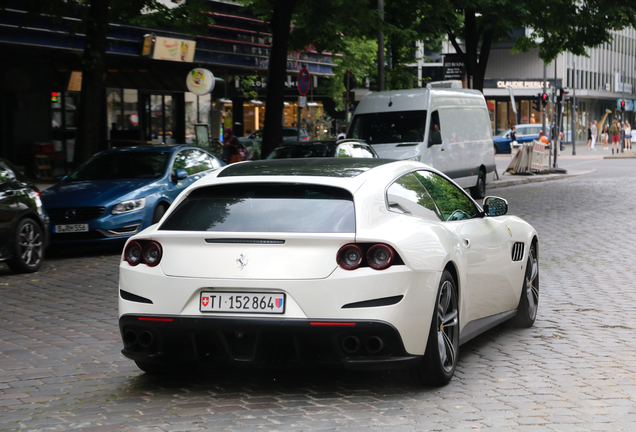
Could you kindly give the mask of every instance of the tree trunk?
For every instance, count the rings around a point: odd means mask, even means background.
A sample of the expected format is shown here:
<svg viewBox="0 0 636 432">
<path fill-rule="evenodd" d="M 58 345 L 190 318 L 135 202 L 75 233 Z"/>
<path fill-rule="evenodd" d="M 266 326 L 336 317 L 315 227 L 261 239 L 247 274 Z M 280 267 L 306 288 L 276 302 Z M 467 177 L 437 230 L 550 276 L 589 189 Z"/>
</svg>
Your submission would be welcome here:
<svg viewBox="0 0 636 432">
<path fill-rule="evenodd" d="M 82 58 L 82 83 L 78 115 L 77 133 L 75 142 L 74 165 L 77 166 L 87 160 L 100 149 L 99 143 L 100 123 L 104 103 L 103 98 L 103 79 L 105 72 L 105 60 L 107 40 L 109 0 L 91 0 L 87 12 L 85 46 Z"/>
<path fill-rule="evenodd" d="M 266 106 L 264 129 L 261 152 L 261 157 L 265 158 L 272 150 L 282 143 L 282 131 L 285 85 L 287 70 L 287 58 L 292 15 L 298 0 L 280 0 L 275 2 L 270 1 L 273 7 L 272 19 L 270 24 L 272 31 L 272 42 L 267 75 Z"/>
<path fill-rule="evenodd" d="M 494 30 L 486 30 L 482 37 L 481 46 L 481 50 L 479 56 L 479 62 L 477 66 L 477 72 L 475 76 L 474 84 L 474 88 L 479 90 L 483 92 L 485 74 L 493 41 L 493 36 Z"/>
</svg>

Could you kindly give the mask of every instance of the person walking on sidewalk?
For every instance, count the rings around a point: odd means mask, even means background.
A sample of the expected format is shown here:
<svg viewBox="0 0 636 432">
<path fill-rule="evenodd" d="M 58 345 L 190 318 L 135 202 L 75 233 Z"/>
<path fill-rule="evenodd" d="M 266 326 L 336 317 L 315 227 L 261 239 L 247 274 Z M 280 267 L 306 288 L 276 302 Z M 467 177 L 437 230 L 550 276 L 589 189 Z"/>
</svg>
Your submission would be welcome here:
<svg viewBox="0 0 636 432">
<path fill-rule="evenodd" d="M 614 154 L 614 149 L 616 146 L 616 150 L 617 154 L 620 153 L 620 132 L 617 119 L 614 119 L 611 126 L 609 128 L 609 133 L 611 137 L 612 147 L 612 154 Z"/>
<path fill-rule="evenodd" d="M 601 139 L 603 144 L 603 148 L 604 150 L 608 150 L 609 131 L 609 127 L 606 123 L 603 128 L 603 130 L 601 134 Z"/>
<path fill-rule="evenodd" d="M 624 133 L 625 151 L 631 151 L 631 129 L 630 124 L 626 119 L 625 122 Z"/>
<path fill-rule="evenodd" d="M 592 122 L 590 122 L 588 126 L 587 133 L 588 142 L 587 145 L 588 150 L 591 150 L 592 142 Z"/>
<path fill-rule="evenodd" d="M 595 144 L 597 140 L 598 136 L 597 122 L 598 121 L 594 120 L 591 128 L 592 130 L 592 138 L 591 149 L 594 150 L 595 150 Z"/>
</svg>

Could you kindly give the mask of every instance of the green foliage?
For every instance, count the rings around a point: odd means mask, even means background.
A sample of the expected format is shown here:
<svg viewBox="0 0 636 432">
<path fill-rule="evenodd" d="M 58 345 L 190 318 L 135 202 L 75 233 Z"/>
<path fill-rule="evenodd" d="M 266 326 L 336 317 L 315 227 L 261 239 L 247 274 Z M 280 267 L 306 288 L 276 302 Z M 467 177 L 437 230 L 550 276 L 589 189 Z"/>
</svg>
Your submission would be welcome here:
<svg viewBox="0 0 636 432">
<path fill-rule="evenodd" d="M 256 90 L 254 90 L 255 86 L 258 76 L 253 75 L 249 76 L 236 77 L 239 81 L 239 87 L 242 94 L 244 98 L 249 99 L 254 99 L 258 97 L 258 94 Z"/>
<path fill-rule="evenodd" d="M 333 56 L 334 67 L 332 68 L 333 76 L 326 79 L 327 84 L 324 89 L 325 93 L 335 101 L 337 110 L 343 110 L 345 106 L 343 98 L 343 94 L 346 90 L 344 82 L 347 70 L 350 70 L 357 83 L 364 83 L 366 79 L 376 76 L 377 72 L 377 41 L 366 37 L 354 38 L 345 37 L 342 42 L 343 48 L 341 52 L 342 56 Z"/>
</svg>

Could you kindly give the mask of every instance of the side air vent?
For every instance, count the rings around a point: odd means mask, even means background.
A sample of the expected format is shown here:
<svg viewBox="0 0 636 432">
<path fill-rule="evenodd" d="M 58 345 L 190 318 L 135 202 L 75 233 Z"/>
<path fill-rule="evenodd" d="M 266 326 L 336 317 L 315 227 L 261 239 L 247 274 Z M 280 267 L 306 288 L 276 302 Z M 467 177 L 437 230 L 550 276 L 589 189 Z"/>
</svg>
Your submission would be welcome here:
<svg viewBox="0 0 636 432">
<path fill-rule="evenodd" d="M 524 253 L 524 243 L 520 242 L 515 242 L 512 248 L 512 261 L 520 261 L 523 259 Z"/>
</svg>

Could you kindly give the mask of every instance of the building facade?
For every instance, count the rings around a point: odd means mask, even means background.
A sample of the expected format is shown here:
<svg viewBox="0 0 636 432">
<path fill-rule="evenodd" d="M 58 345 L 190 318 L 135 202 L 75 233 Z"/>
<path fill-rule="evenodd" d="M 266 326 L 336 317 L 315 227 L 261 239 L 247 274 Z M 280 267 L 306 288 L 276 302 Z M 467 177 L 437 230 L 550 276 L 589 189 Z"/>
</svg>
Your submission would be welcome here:
<svg viewBox="0 0 636 432">
<path fill-rule="evenodd" d="M 126 145 L 192 142 L 197 124 L 207 124 L 211 139 L 221 139 L 223 128 L 231 126 L 240 137 L 262 126 L 266 108 L 264 99 L 271 37 L 266 24 L 236 2 L 210 1 L 214 22 L 206 34 L 193 37 L 167 28 L 147 28 L 124 22 L 109 23 L 103 100 L 91 102 L 103 106 L 100 149 Z M 0 70 L 0 155 L 29 170 L 34 168 L 34 154 L 46 152 L 55 162 L 55 176 L 68 173 L 74 161 L 74 142 L 81 92 L 81 55 L 84 45 L 83 35 L 72 29 L 77 16 L 62 17 L 61 22 L 45 16 L 30 21 L 22 1 L 14 1 L 0 11 L 0 50 L 6 63 Z M 331 75 L 332 55 L 310 49 L 288 55 L 285 101 L 285 125 L 295 125 L 297 120 L 298 92 L 296 81 L 300 67 L 306 67 L 312 76 L 308 107 L 301 109 L 302 124 L 315 132 L 317 121 L 327 113 L 335 117 L 333 102 L 316 90 L 324 78 Z M 208 69 L 214 76 L 214 87 L 210 94 L 199 96 L 189 91 L 185 79 L 196 68 Z"/>
<path fill-rule="evenodd" d="M 533 109 L 533 102 L 538 94 L 543 92 L 544 77 L 547 83 L 548 94 L 552 95 L 551 88 L 563 88 L 567 93 L 563 111 L 563 128 L 566 138 L 571 137 L 573 123 L 576 141 L 587 141 L 587 129 L 590 122 L 604 120 L 604 124 L 608 124 L 615 118 L 633 123 L 636 82 L 636 30 L 630 28 L 612 32 L 613 40 L 598 47 L 586 49 L 588 57 L 575 56 L 570 53 L 562 53 L 551 64 L 545 65 L 538 55 L 539 49 L 535 48 L 526 53 L 512 53 L 511 49 L 514 44 L 514 38 L 500 42 L 491 51 L 486 72 L 483 92 L 488 102 L 493 135 L 504 133 L 512 124 L 542 123 L 542 112 Z M 552 103 L 546 109 L 547 124 L 553 124 Z M 448 56 L 455 52 L 451 44 L 446 42 L 444 49 Z M 625 100 L 625 112 L 620 109 L 620 100 Z M 576 102 L 573 118 L 572 101 L 576 94 Z M 515 102 L 516 114 L 512 104 L 511 90 Z"/>
</svg>

